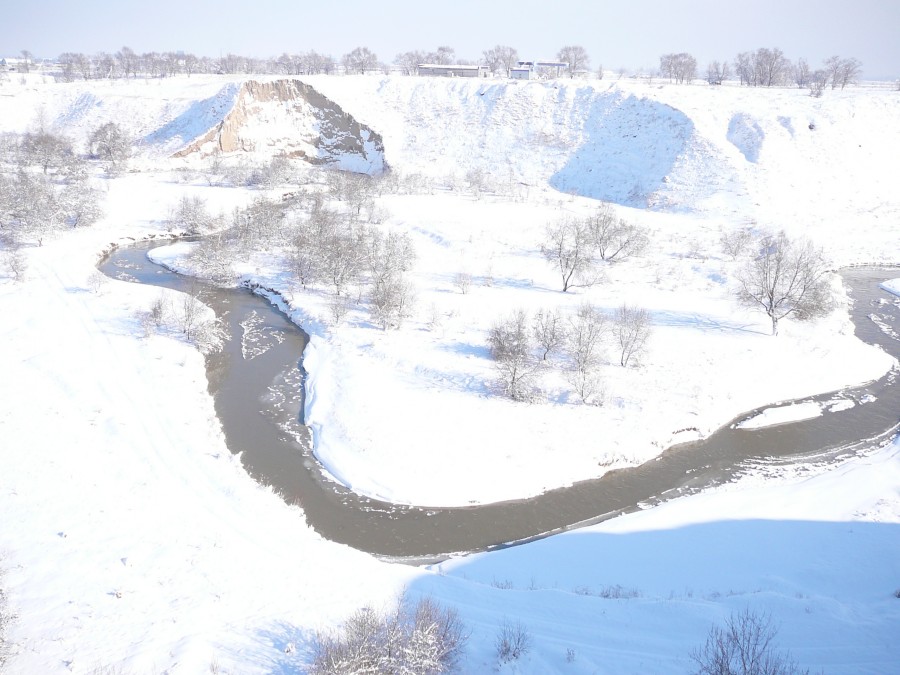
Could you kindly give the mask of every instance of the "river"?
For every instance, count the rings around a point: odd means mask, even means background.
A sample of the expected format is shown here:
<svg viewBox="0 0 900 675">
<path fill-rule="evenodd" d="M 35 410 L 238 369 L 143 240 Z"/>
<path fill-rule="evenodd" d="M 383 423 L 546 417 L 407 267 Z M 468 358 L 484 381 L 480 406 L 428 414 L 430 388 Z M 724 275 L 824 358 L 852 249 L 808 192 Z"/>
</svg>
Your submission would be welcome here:
<svg viewBox="0 0 900 675">
<path fill-rule="evenodd" d="M 246 289 L 222 288 L 184 277 L 150 262 L 146 251 L 169 241 L 153 241 L 116 249 L 98 265 L 110 277 L 186 291 L 193 287 L 224 323 L 230 336 L 223 350 L 207 357 L 209 388 L 231 452 L 240 453 L 244 466 L 255 479 L 274 488 L 287 502 L 301 506 L 308 524 L 324 537 L 380 556 L 412 563 L 433 562 L 452 554 L 498 548 L 611 517 L 728 481 L 756 465 L 784 462 L 824 462 L 862 450 L 892 437 L 900 425 L 900 393 L 896 369 L 874 383 L 840 392 L 857 404 L 846 410 L 824 412 L 820 417 L 761 429 L 735 429 L 733 424 L 757 412 L 748 411 L 704 440 L 674 446 L 642 466 L 613 471 L 599 478 L 552 490 L 533 498 L 463 508 L 424 508 L 394 505 L 360 496 L 329 480 L 311 452 L 309 432 L 302 423 L 304 374 L 300 358 L 308 337 L 271 303 Z M 849 268 L 840 272 L 853 300 L 852 318 L 857 336 L 900 359 L 900 300 L 878 287 L 882 280 L 900 276 L 900 268 Z M 827 401 L 835 396 L 832 392 L 802 401 Z"/>
</svg>

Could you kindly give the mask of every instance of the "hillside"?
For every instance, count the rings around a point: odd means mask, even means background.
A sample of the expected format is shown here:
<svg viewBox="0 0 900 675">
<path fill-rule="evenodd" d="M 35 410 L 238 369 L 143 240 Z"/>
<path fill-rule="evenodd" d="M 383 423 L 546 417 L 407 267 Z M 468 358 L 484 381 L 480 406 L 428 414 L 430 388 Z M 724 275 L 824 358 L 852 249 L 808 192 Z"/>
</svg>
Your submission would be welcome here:
<svg viewBox="0 0 900 675">
<path fill-rule="evenodd" d="M 747 227 L 812 238 L 833 265 L 900 261 L 900 198 L 892 185 L 900 165 L 899 92 L 860 87 L 814 99 L 800 91 L 617 82 L 470 82 L 419 78 L 341 77 L 249 82 L 220 77 L 54 84 L 35 77 L 0 88 L 0 133 L 51 128 L 83 144 L 89 132 L 107 120 L 123 124 L 135 140 L 135 155 L 125 175 L 90 177 L 103 188 L 103 220 L 24 248 L 28 272 L 20 282 L 0 272 L 0 369 L 8 385 L 0 398 L 0 586 L 7 595 L 7 673 L 305 672 L 315 631 L 334 627 L 361 605 L 385 606 L 403 590 L 458 608 L 472 635 L 460 671 L 475 673 L 685 672 L 711 625 L 746 607 L 771 612 L 780 629 L 778 643 L 811 669 L 834 673 L 891 673 L 899 660 L 897 581 L 900 575 L 900 447 L 895 440 L 828 465 L 764 466 L 727 485 L 533 543 L 420 568 L 387 562 L 326 540 L 307 526 L 302 512 L 252 480 L 228 450 L 209 395 L 203 358 L 177 331 L 148 332 L 142 319 L 157 299 L 180 302 L 173 292 L 96 278 L 95 263 L 111 243 L 168 233 L 171 208 L 184 197 L 197 197 L 225 216 L 259 198 L 327 186 L 329 167 L 395 175 L 401 188 L 376 196 L 377 230 L 407 233 L 414 247 L 415 311 L 397 331 L 375 326 L 362 288 L 341 322 L 332 318 L 333 289 L 321 281 L 303 289 L 289 268 L 287 246 L 253 251 L 234 263 L 235 278 L 281 291 L 291 317 L 309 333 L 306 420 L 313 430 L 316 454 L 330 477 L 360 493 L 400 503 L 460 506 L 522 498 L 654 458 L 670 444 L 707 435 L 745 411 L 873 380 L 898 367 L 892 358 L 854 338 L 845 291 L 834 274 L 835 311 L 813 322 L 786 320 L 773 338 L 765 315 L 737 304 L 734 277 L 741 263 L 721 250 L 721 235 Z M 571 318 L 585 301 L 610 314 L 626 302 L 649 310 L 653 336 L 637 363 L 623 368 L 607 343 L 599 369 L 604 387 L 589 406 L 579 399 L 566 376 L 564 355 L 541 373 L 530 403 L 510 401 L 500 393 L 487 339 L 493 323 L 513 310 L 554 308 Z M 558 275 L 539 252 L 547 223 L 593 213 L 599 199 L 611 202 L 616 215 L 647 230 L 651 243 L 642 254 L 605 266 L 602 284 L 561 293 Z M 296 181 L 268 187 L 237 187 L 204 173 L 216 147 L 228 164 L 268 163 L 275 155 L 293 155 Z M 498 664 L 493 641 L 510 618 L 529 627 L 533 648 L 517 662 Z M 189 243 L 153 254 L 172 266 L 193 271 Z M 827 414 L 867 403 L 838 393 L 811 414 Z M 472 277 L 464 293 L 458 275 Z"/>
</svg>

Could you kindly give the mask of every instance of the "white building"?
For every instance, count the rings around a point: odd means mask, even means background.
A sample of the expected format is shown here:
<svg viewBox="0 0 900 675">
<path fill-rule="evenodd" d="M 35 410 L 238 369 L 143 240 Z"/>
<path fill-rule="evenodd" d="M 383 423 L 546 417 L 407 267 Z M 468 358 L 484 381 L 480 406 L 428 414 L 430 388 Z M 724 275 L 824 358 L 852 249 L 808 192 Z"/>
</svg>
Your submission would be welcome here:
<svg viewBox="0 0 900 675">
<path fill-rule="evenodd" d="M 562 71 L 568 68 L 568 62 L 546 61 L 518 61 L 517 67 L 510 69 L 510 77 L 513 79 L 537 79 L 543 75 L 553 77 L 560 77 Z"/>
<path fill-rule="evenodd" d="M 479 65 L 451 65 L 429 64 L 418 64 L 418 75 L 427 76 L 460 77 L 477 78 L 484 78 L 490 76 L 490 71 L 487 66 Z"/>
</svg>

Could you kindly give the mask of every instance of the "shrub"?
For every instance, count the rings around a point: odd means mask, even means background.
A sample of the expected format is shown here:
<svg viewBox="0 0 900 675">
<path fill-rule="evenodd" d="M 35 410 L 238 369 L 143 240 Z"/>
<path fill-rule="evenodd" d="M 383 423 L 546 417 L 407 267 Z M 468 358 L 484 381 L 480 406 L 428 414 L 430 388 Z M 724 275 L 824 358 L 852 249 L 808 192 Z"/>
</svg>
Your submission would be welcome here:
<svg viewBox="0 0 900 675">
<path fill-rule="evenodd" d="M 690 657 L 698 665 L 697 675 L 797 675 L 810 672 L 799 667 L 788 654 L 776 651 L 774 641 L 777 631 L 772 622 L 771 615 L 753 612 L 749 608 L 729 617 L 724 627 L 712 626 L 704 646 L 691 652 Z"/>
<path fill-rule="evenodd" d="M 505 619 L 495 641 L 496 653 L 500 662 L 504 663 L 517 660 L 528 652 L 531 646 L 531 636 L 526 626 L 519 621 L 513 623 Z"/>
<path fill-rule="evenodd" d="M 349 675 L 359 673 L 383 674 L 412 673 L 427 675 L 449 672 L 454 668 L 463 651 L 468 636 L 456 610 L 444 608 L 430 598 L 423 598 L 413 604 L 404 596 L 391 612 L 380 613 L 369 607 L 356 611 L 344 624 L 341 630 L 335 633 L 317 635 L 313 644 L 313 663 L 309 672 L 313 675 Z"/>
</svg>

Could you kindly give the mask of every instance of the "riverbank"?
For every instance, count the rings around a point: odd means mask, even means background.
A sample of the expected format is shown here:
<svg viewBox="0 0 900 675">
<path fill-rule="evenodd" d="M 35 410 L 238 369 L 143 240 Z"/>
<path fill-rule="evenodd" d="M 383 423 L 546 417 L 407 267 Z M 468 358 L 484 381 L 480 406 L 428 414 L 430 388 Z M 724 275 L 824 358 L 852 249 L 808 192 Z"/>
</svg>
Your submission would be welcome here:
<svg viewBox="0 0 900 675">
<path fill-rule="evenodd" d="M 765 314 L 740 307 L 734 297 L 733 262 L 718 255 L 700 258 L 666 255 L 676 244 L 677 216 L 654 215 L 653 253 L 607 267 L 607 281 L 592 288 L 561 294 L 551 269 L 534 249 L 546 222 L 590 204 L 517 204 L 502 199 L 438 193 L 430 198 L 393 196 L 379 200 L 394 215 L 384 229 L 410 232 L 418 257 L 413 275 L 417 298 L 415 312 L 399 331 L 381 331 L 370 322 L 363 303 L 354 304 L 338 326 L 330 318 L 331 291 L 320 287 L 304 291 L 287 270 L 281 250 L 257 255 L 235 267 L 242 280 L 277 290 L 288 304 L 287 313 L 312 336 L 303 358 L 307 377 L 306 422 L 312 428 L 316 456 L 335 480 L 359 494 L 386 502 L 431 507 L 464 506 L 525 498 L 652 459 L 673 444 L 705 438 L 743 412 L 777 402 L 832 391 L 878 379 L 893 367 L 894 358 L 855 339 L 846 292 L 834 274 L 837 309 L 825 318 L 807 323 L 783 321 L 778 337 L 770 336 Z M 591 302 L 610 314 L 624 301 L 649 309 L 653 335 L 638 363 L 623 369 L 609 346 L 602 353 L 600 405 L 584 405 L 565 379 L 565 360 L 553 355 L 542 373 L 531 403 L 513 402 L 501 394 L 486 338 L 493 322 L 519 307 L 530 315 L 549 307 L 571 316 L 583 302 Z M 196 274 L 188 257 L 193 244 L 156 249 L 152 257 L 172 268 Z M 453 284 L 454 270 L 463 265 L 477 274 L 465 294 Z M 490 286 L 482 273 L 490 267 Z"/>
<path fill-rule="evenodd" d="M 532 635 L 532 650 L 515 665 L 521 673 L 666 672 L 689 670 L 688 651 L 703 642 L 709 626 L 746 607 L 771 612 L 780 625 L 779 640 L 804 666 L 836 672 L 888 673 L 900 657 L 893 634 L 900 616 L 893 593 L 900 570 L 900 447 L 896 443 L 837 465 L 763 471 L 721 488 L 534 544 L 448 563 L 433 571 L 388 564 L 319 538 L 303 523 L 303 514 L 252 481 L 226 448 L 208 396 L 202 358 L 191 346 L 170 338 L 142 337 L 132 313 L 151 303 L 160 290 L 110 282 L 94 292 L 89 283 L 95 251 L 119 231 L 100 227 L 29 251 L 30 278 L 23 284 L 0 283 L 0 311 L 18 321 L 1 323 L 5 348 L 0 365 L 18 386 L 4 390 L 0 427 L 3 435 L 0 482 L 2 578 L 13 618 L 7 637 L 12 649 L 7 672 L 92 673 L 99 671 L 256 673 L 304 670 L 312 631 L 336 625 L 363 603 L 383 606 L 404 588 L 458 609 L 471 634 L 462 668 L 469 673 L 497 672 L 494 639 L 505 618 L 515 617 Z M 154 229 L 144 224 L 129 231 L 138 237 Z"/>
</svg>

